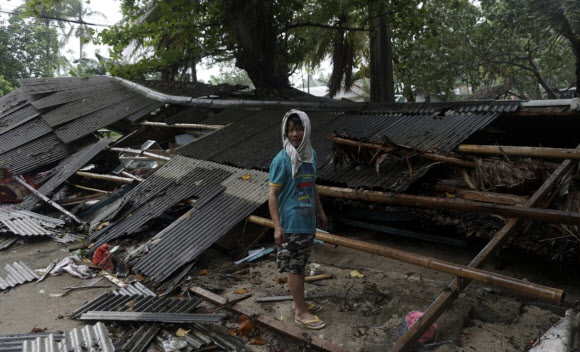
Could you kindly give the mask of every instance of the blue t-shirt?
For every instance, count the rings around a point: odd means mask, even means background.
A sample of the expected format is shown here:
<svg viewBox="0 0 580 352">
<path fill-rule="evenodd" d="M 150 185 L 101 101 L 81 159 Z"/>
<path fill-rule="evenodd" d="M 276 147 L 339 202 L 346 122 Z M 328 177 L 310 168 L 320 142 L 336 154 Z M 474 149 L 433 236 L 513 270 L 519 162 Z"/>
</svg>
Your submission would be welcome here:
<svg viewBox="0 0 580 352">
<path fill-rule="evenodd" d="M 280 193 L 278 197 L 280 220 L 281 225 L 285 233 L 316 233 L 316 213 L 315 190 L 317 156 L 313 150 L 313 163 L 302 163 L 294 179 L 292 179 L 292 165 L 291 160 L 284 149 L 276 155 L 271 164 L 269 172 L 269 179 L 270 185 L 281 187 Z"/>
</svg>

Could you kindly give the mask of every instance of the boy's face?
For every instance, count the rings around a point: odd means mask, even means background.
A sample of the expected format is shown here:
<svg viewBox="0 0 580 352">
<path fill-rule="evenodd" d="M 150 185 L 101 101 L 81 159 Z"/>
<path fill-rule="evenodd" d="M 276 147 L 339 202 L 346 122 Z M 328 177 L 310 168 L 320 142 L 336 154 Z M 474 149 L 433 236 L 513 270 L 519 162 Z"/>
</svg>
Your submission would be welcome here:
<svg viewBox="0 0 580 352">
<path fill-rule="evenodd" d="M 300 125 L 296 125 L 291 121 L 289 121 L 288 124 L 287 132 L 287 136 L 290 142 L 295 148 L 299 147 L 303 139 L 304 135 L 304 127 Z"/>
</svg>

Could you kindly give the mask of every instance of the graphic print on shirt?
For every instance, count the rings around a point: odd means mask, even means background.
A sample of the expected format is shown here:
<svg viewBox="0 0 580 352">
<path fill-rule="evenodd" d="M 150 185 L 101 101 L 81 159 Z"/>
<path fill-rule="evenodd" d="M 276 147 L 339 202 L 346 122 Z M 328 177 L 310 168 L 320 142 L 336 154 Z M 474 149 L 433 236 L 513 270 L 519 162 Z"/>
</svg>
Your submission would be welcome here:
<svg viewBox="0 0 580 352">
<path fill-rule="evenodd" d="M 311 163 L 301 165 L 296 175 L 297 184 L 294 190 L 294 194 L 300 206 L 300 210 L 298 211 L 298 215 L 307 218 L 314 216 L 314 194 L 315 190 L 314 175 L 314 169 Z"/>
</svg>

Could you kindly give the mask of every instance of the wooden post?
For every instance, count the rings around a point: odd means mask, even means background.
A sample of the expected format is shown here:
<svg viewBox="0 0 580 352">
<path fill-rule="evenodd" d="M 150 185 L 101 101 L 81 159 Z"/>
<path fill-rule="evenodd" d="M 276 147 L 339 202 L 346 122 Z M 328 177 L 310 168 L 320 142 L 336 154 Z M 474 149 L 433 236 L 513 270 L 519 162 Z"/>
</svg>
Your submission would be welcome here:
<svg viewBox="0 0 580 352">
<path fill-rule="evenodd" d="M 182 124 L 184 123 L 169 124 L 158 122 L 152 122 L 146 121 L 144 122 L 138 123 L 138 125 L 145 126 L 161 127 L 170 128 L 193 129 L 206 129 L 217 130 L 222 128 L 226 126 L 222 125 L 217 125 L 195 124 Z"/>
<path fill-rule="evenodd" d="M 457 149 L 460 152 L 476 154 L 495 155 L 521 156 L 528 157 L 534 157 L 554 159 L 565 159 L 580 160 L 580 150 L 576 149 L 555 148 L 535 147 L 505 146 L 483 145 L 459 145 Z"/>
<path fill-rule="evenodd" d="M 316 231 L 316 238 L 325 242 L 354 249 L 408 263 L 455 275 L 521 293 L 526 294 L 552 302 L 562 303 L 564 291 L 515 279 L 481 270 L 441 260 L 391 248 L 322 232 Z M 252 215 L 248 217 L 248 221 L 265 226 L 274 227 L 273 222 L 269 219 L 259 217 Z"/>
<path fill-rule="evenodd" d="M 400 153 L 397 148 L 391 147 L 385 147 L 377 143 L 360 142 L 339 137 L 333 135 L 329 135 L 328 138 L 334 141 L 335 143 L 360 148 L 364 148 L 384 151 L 385 152 L 395 152 Z M 474 168 L 477 166 L 474 162 L 457 158 L 449 157 L 432 153 L 417 153 L 416 155 L 422 158 L 451 164 L 459 166 Z"/>
<path fill-rule="evenodd" d="M 76 171 L 76 175 L 89 178 L 104 180 L 115 182 L 119 183 L 132 184 L 135 180 L 131 178 L 120 177 L 111 175 L 105 175 L 86 172 L 80 171 Z"/>
<path fill-rule="evenodd" d="M 399 194 L 387 192 L 371 191 L 366 190 L 362 191 L 353 189 L 317 185 L 317 192 L 321 195 L 355 200 L 406 206 L 444 209 L 469 212 L 477 212 L 508 216 L 540 221 L 551 223 L 572 224 L 580 224 L 580 213 L 576 212 L 571 212 L 549 209 L 536 209 L 525 207 L 520 207 L 498 204 L 490 204 L 459 199 L 448 199 L 415 195 Z"/>
<path fill-rule="evenodd" d="M 389 350 L 389 352 L 405 352 L 411 350 L 416 344 L 418 340 L 437 319 L 451 304 L 467 286 L 470 281 L 457 277 L 451 283 L 427 309 L 419 320 L 407 330 Z M 501 229 L 478 255 L 467 265 L 472 268 L 479 268 L 483 266 L 489 258 L 507 242 L 515 233 L 521 222 L 519 218 L 511 218 L 505 226 Z M 569 159 L 563 162 L 524 205 L 526 207 L 533 207 L 545 200 L 571 168 L 573 168 L 578 164 Z M 580 145 L 577 149 L 580 150 Z"/>
</svg>

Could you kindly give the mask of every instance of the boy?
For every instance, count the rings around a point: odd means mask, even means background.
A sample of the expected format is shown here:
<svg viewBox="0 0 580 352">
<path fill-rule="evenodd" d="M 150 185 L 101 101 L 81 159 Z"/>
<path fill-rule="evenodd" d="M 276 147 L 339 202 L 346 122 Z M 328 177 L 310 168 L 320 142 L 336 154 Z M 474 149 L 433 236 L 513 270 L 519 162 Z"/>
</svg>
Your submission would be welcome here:
<svg viewBox="0 0 580 352">
<path fill-rule="evenodd" d="M 270 174 L 269 211 L 275 226 L 274 237 L 278 247 L 277 260 L 277 268 L 279 272 L 288 272 L 288 285 L 294 300 L 295 322 L 309 329 L 322 329 L 326 324 L 312 313 L 320 311 L 321 307 L 314 304 L 307 304 L 304 297 L 305 268 L 315 235 L 317 223 L 320 228 L 325 230 L 327 226 L 327 219 L 322 207 L 315 187 L 317 158 L 310 142 L 310 134 L 311 130 L 309 118 L 304 112 L 297 110 L 290 110 L 284 117 L 282 123 L 282 133 L 283 149 L 273 160 L 270 166 Z"/>
</svg>

